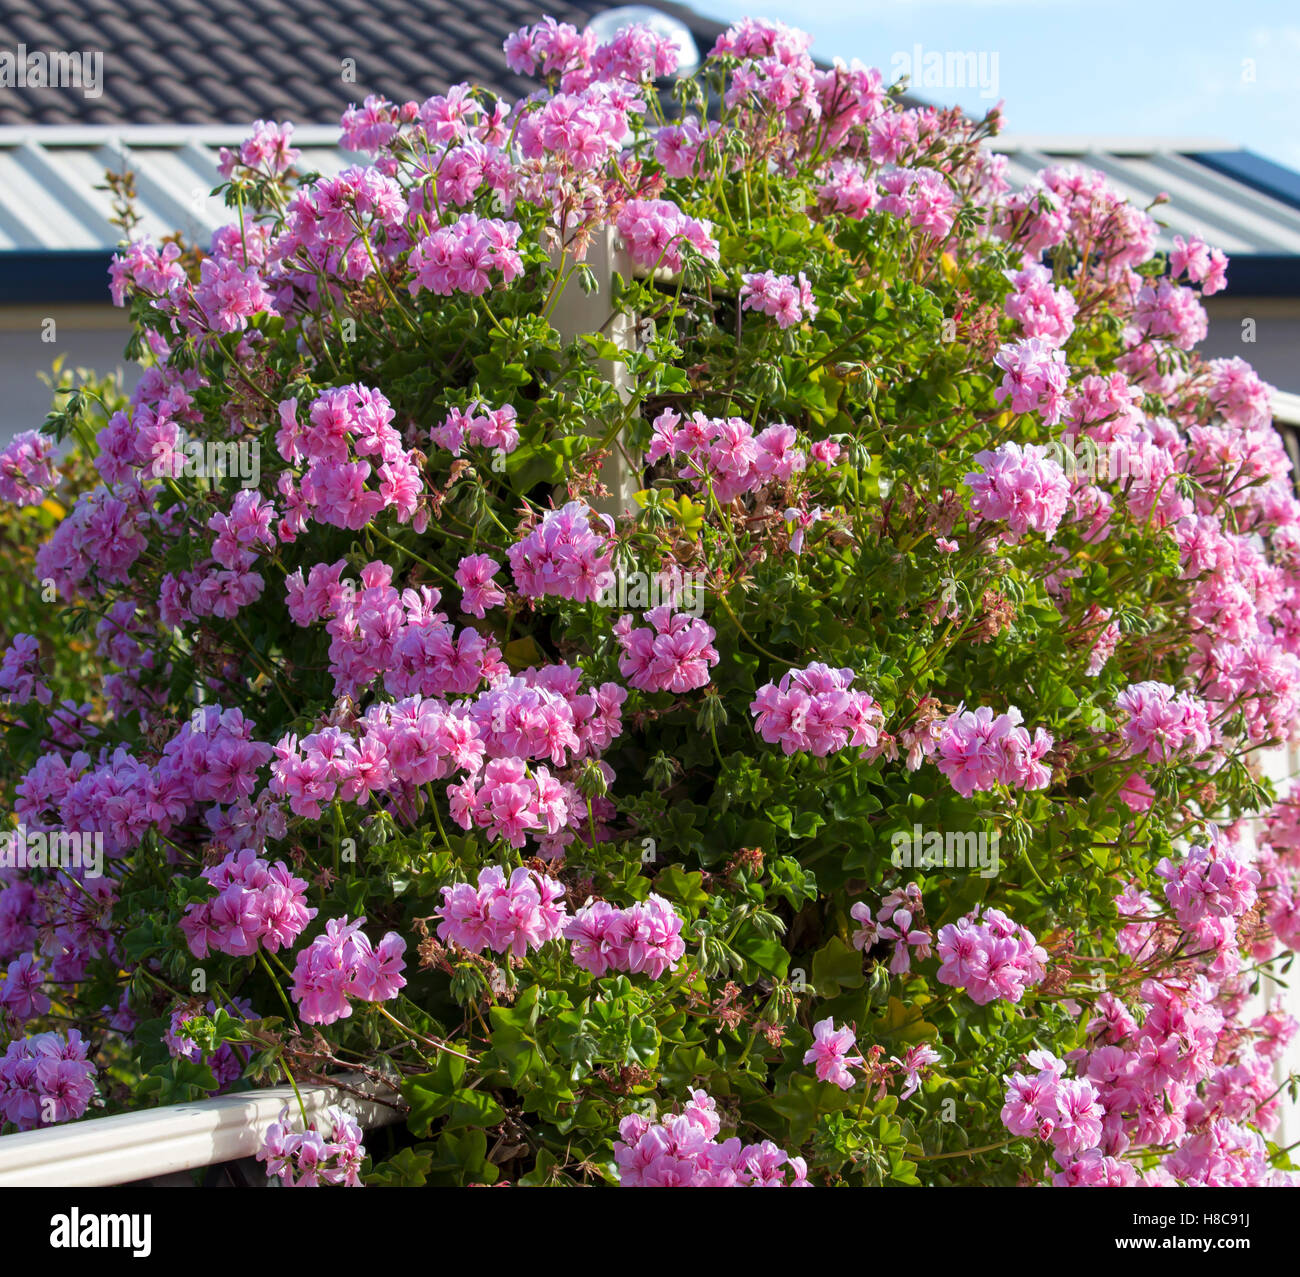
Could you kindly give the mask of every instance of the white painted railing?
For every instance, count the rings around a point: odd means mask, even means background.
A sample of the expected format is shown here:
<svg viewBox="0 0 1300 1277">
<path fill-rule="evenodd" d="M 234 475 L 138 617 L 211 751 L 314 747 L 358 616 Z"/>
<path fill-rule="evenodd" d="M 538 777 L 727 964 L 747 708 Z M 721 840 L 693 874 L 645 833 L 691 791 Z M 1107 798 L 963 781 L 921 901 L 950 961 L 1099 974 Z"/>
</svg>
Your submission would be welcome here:
<svg viewBox="0 0 1300 1277">
<path fill-rule="evenodd" d="M 258 1152 L 268 1125 L 276 1120 L 287 1104 L 296 1125 L 303 1120 L 294 1091 L 286 1086 L 226 1095 L 129 1114 L 93 1119 L 0 1137 L 0 1187 L 39 1186 L 73 1187 L 124 1184 L 250 1157 Z M 342 1078 L 352 1091 L 324 1085 L 299 1087 L 307 1120 L 320 1120 L 328 1107 L 336 1105 L 366 1130 L 399 1121 L 398 1109 L 352 1092 L 394 1100 L 395 1094 L 356 1074 Z"/>
</svg>

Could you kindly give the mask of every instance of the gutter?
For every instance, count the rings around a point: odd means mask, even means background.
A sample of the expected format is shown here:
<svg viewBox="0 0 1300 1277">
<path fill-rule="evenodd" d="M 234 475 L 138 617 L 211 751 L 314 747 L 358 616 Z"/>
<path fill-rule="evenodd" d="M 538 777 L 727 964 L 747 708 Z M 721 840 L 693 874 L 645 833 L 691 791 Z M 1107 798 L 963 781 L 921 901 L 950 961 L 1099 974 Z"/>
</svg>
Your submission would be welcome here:
<svg viewBox="0 0 1300 1277">
<path fill-rule="evenodd" d="M 21 305 L 98 302 L 107 306 L 110 302 L 108 269 L 115 249 L 100 248 L 79 250 L 38 249 L 32 250 L 0 250 L 0 305 Z"/>
</svg>

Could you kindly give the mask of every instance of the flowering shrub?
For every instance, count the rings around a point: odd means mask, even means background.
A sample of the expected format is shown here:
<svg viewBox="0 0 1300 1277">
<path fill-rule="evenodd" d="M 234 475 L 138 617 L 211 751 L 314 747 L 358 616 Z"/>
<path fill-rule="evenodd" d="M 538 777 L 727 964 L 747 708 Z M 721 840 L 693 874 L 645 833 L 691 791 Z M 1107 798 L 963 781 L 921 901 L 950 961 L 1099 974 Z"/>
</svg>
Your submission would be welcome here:
<svg viewBox="0 0 1300 1277">
<path fill-rule="evenodd" d="M 0 452 L 0 552 L 8 568 L 0 577 L 0 702 L 24 704 L 35 700 L 47 708 L 51 731 L 74 730 L 88 694 L 98 685 L 101 674 L 96 662 L 94 636 L 86 633 L 84 624 L 50 624 L 52 593 L 42 587 L 35 571 L 35 556 L 71 503 L 95 486 L 99 478 L 87 457 L 96 427 L 128 402 L 114 379 L 96 377 L 86 371 L 65 369 L 61 358 L 54 363 L 54 376 L 43 376 L 55 391 L 55 407 L 62 410 L 74 396 L 84 415 L 77 438 L 64 447 L 56 470 L 54 441 L 36 430 L 22 431 Z M 0 788 L 6 810 L 13 810 L 12 788 L 25 769 L 0 750 Z M 57 705 L 53 698 L 56 686 L 61 694 Z M 0 718 L 9 717 L 0 707 Z"/>
<path fill-rule="evenodd" d="M 94 694 L 67 699 L 36 635 L 13 634 L 0 671 L 15 829 L 0 880 L 0 1115 L 19 1128 L 286 1078 L 387 1088 L 406 1125 L 368 1137 L 334 1113 L 329 1138 L 291 1110 L 264 1135 L 267 1173 L 289 1183 L 955 1184 L 1260 1183 L 1291 1173 L 1274 1143 L 1290 1018 L 1250 1002 L 1266 970 L 1300 944 L 1300 807 L 1259 779 L 1253 752 L 1293 733 L 1300 704 L 1300 511 L 1262 381 L 1240 360 L 1201 361 L 1192 350 L 1228 263 L 1199 240 L 1157 252 L 1157 223 L 1092 172 L 1053 167 L 1016 190 L 985 143 L 1000 121 L 904 105 L 872 69 L 814 64 L 800 32 L 746 20 L 720 38 L 700 73 L 660 95 L 673 50 L 639 27 L 607 42 L 550 20 L 510 38 L 509 64 L 545 85 L 513 105 L 462 86 L 418 104 L 368 99 L 342 119 L 343 144 L 370 157 L 329 178 L 300 171 L 290 126 L 264 123 L 222 165 L 232 220 L 203 255 L 131 241 L 113 262 L 111 293 L 130 310 L 143 379 L 93 437 L 97 475 L 38 551 L 46 626 L 95 636 Z M 25 436 L 0 455 L 0 497 L 29 506 L 54 489 L 49 441 Z M 56 439 L 86 427 L 89 404 L 74 397 L 50 418 Z"/>
</svg>

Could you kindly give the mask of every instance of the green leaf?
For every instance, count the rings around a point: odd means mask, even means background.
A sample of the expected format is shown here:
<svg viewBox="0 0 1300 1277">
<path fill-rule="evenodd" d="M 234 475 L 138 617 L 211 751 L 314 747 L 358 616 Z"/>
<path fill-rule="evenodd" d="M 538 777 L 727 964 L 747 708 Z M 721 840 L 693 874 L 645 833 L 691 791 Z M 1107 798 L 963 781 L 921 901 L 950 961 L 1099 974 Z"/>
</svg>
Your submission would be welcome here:
<svg viewBox="0 0 1300 1277">
<path fill-rule="evenodd" d="M 825 997 L 834 997 L 843 989 L 855 989 L 861 987 L 865 981 L 863 966 L 863 955 L 836 935 L 814 954 L 812 965 L 812 982 L 818 993 Z"/>
<path fill-rule="evenodd" d="M 429 1152 L 419 1152 L 410 1147 L 402 1149 L 391 1158 L 375 1167 L 363 1177 L 366 1184 L 387 1187 L 423 1187 L 434 1160 Z"/>
</svg>

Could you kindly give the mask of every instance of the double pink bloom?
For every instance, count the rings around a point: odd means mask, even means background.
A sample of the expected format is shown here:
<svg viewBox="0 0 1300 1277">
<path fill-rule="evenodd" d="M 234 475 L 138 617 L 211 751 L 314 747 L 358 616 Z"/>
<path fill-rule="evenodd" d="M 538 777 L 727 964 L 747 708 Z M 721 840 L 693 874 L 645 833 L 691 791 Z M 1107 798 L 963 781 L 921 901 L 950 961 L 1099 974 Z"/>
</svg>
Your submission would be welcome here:
<svg viewBox="0 0 1300 1277">
<path fill-rule="evenodd" d="M 360 929 L 364 916 L 349 923 L 346 917 L 327 921 L 326 932 L 297 954 L 291 995 L 300 1005 L 300 1017 L 308 1024 L 328 1024 L 351 1015 L 350 998 L 371 1002 L 389 1001 L 407 983 L 403 977 L 405 942 L 396 932 L 388 932 L 375 947 Z"/>
<path fill-rule="evenodd" d="M 876 746 L 883 714 L 869 693 L 853 690 L 854 673 L 850 668 L 834 669 L 816 661 L 805 669 L 788 671 L 776 685 L 770 682 L 760 688 L 750 706 L 758 732 L 767 743 L 779 743 L 785 753 L 808 752 L 821 757 L 848 747 Z"/>
<path fill-rule="evenodd" d="M 1050 781 L 1052 770 L 1042 761 L 1054 744 L 1053 737 L 1041 727 L 1031 736 L 1023 726 L 1020 711 L 1014 707 L 997 716 L 990 707 L 983 706 L 973 711 L 959 709 L 941 723 L 935 757 L 937 765 L 959 793 L 968 798 L 977 790 L 987 791 L 997 784 L 1028 790 L 1044 788 Z"/>
</svg>

